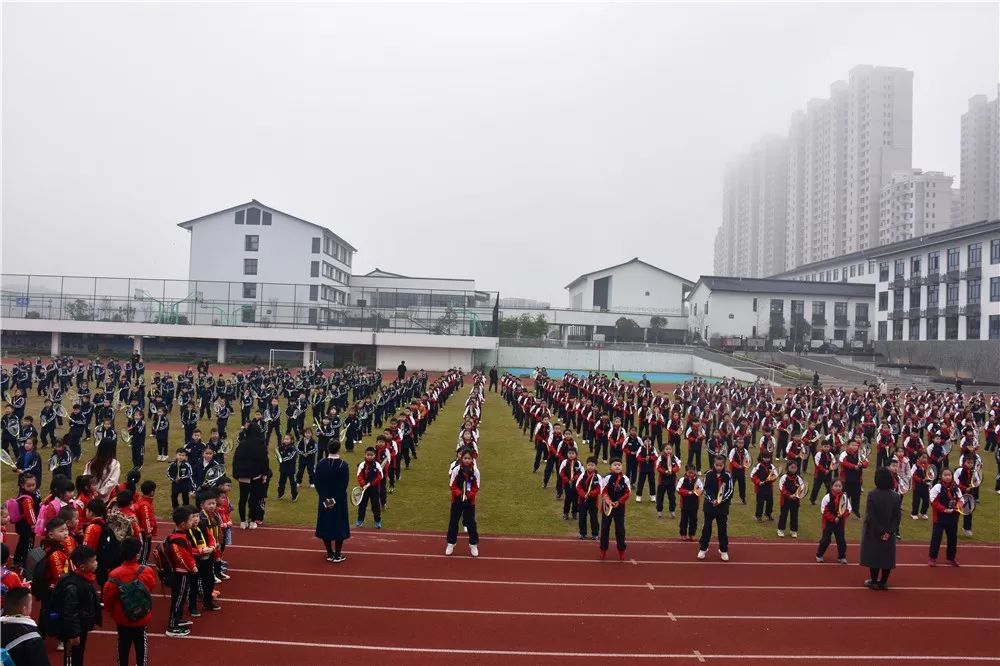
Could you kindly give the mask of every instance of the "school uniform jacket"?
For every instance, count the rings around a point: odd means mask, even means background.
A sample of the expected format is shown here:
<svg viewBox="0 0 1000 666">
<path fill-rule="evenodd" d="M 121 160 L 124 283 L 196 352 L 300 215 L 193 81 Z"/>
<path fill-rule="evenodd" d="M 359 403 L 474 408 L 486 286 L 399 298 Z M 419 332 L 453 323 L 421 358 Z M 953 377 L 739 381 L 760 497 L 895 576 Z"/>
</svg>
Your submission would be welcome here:
<svg viewBox="0 0 1000 666">
<path fill-rule="evenodd" d="M 601 495 L 607 497 L 614 502 L 621 503 L 622 507 L 625 507 L 631 494 L 631 483 L 628 477 L 623 474 L 614 474 L 612 473 L 605 476 L 601 479 Z"/>
<path fill-rule="evenodd" d="M 847 496 L 842 492 L 834 497 L 834 493 L 829 493 L 824 496 L 822 500 L 820 509 L 823 525 L 836 523 L 839 516 L 842 523 L 847 521 L 852 511 L 852 507 L 849 498 L 847 498 L 847 514 L 842 516 L 838 512 L 838 506 L 841 497 Z"/>
<path fill-rule="evenodd" d="M 464 492 L 467 503 L 474 506 L 477 494 L 480 487 L 480 474 L 478 468 L 474 466 L 470 469 L 466 469 L 460 465 L 451 470 L 450 479 L 450 486 L 452 498 L 452 502 L 461 501 Z"/>
<path fill-rule="evenodd" d="M 707 499 L 703 505 L 706 513 L 724 514 L 728 514 L 729 508 L 729 502 L 733 493 L 733 481 L 731 476 L 727 471 L 717 472 L 714 469 L 706 473 L 703 483 L 704 495 Z M 718 505 L 714 505 L 714 500 L 720 496 L 721 492 L 722 503 Z"/>
</svg>

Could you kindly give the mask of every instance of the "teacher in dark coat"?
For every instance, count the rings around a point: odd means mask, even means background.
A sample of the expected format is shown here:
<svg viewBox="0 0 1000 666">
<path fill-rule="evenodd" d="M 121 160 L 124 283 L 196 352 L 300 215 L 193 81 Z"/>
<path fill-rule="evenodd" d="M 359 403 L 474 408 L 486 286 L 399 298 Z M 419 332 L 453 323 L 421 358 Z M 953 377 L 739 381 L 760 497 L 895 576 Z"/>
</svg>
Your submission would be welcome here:
<svg viewBox="0 0 1000 666">
<path fill-rule="evenodd" d="M 875 489 L 868 494 L 861 540 L 860 565 L 869 567 L 870 577 L 864 583 L 867 588 L 885 590 L 890 572 L 896 565 L 896 542 L 895 535 L 901 518 L 899 501 L 893 486 L 891 470 L 881 467 L 875 474 Z"/>
<path fill-rule="evenodd" d="M 255 420 L 247 423 L 238 435 L 238 445 L 233 456 L 233 475 L 239 483 L 239 500 L 238 509 L 242 529 L 255 529 L 264 516 L 263 506 L 266 498 L 266 485 L 269 469 L 268 453 L 262 424 Z M 247 509 L 249 503 L 249 523 L 247 519 Z"/>
<path fill-rule="evenodd" d="M 347 497 L 347 488 L 351 474 L 347 462 L 341 459 L 339 454 L 341 443 L 335 439 L 328 444 L 327 457 L 317 463 L 315 470 L 315 486 L 318 496 L 318 503 L 315 536 L 323 541 L 326 549 L 328 562 L 339 563 L 347 559 L 342 553 L 343 542 L 350 537 Z"/>
</svg>

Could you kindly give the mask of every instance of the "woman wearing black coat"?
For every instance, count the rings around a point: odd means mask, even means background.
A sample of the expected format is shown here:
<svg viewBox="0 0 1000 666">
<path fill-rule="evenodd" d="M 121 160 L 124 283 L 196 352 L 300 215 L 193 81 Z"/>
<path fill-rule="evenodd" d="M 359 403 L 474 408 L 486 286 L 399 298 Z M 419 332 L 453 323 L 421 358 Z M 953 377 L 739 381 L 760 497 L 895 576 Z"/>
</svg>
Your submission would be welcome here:
<svg viewBox="0 0 1000 666">
<path fill-rule="evenodd" d="M 266 495 L 266 484 L 269 473 L 267 446 L 262 425 L 257 421 L 249 421 L 238 436 L 239 443 L 233 455 L 233 477 L 239 482 L 239 501 L 238 508 L 241 527 L 245 529 L 255 529 L 258 521 L 263 521 L 263 506 Z M 247 520 L 247 507 L 250 503 L 249 522 Z"/>
<path fill-rule="evenodd" d="M 861 540 L 860 565 L 869 567 L 870 577 L 865 582 L 865 586 L 871 589 L 887 589 L 887 582 L 890 572 L 896 565 L 896 543 L 895 534 L 898 528 L 901 516 L 897 494 L 893 488 L 892 473 L 886 467 L 876 470 L 875 479 L 876 488 L 868 494 Z"/>
<path fill-rule="evenodd" d="M 328 444 L 327 457 L 317 463 L 315 470 L 315 487 L 318 497 L 318 503 L 315 536 L 323 541 L 327 552 L 327 561 L 337 563 L 347 559 L 342 553 L 343 542 L 350 537 L 349 519 L 347 501 L 347 489 L 351 475 L 348 463 L 339 457 L 340 442 L 335 439 Z"/>
</svg>

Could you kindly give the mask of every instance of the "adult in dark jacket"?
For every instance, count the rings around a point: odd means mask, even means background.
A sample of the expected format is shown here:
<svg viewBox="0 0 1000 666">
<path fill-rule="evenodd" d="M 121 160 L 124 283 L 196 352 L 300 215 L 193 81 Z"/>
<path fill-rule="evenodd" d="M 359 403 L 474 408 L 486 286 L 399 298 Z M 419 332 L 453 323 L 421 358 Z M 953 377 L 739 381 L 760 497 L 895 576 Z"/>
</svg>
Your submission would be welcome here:
<svg viewBox="0 0 1000 666">
<path fill-rule="evenodd" d="M 887 589 L 887 582 L 890 572 L 896 565 L 896 540 L 894 536 L 900 522 L 900 507 L 897 494 L 893 488 L 892 473 L 886 468 L 879 468 L 875 475 L 875 489 L 868 494 L 861 539 L 860 564 L 870 568 L 870 577 L 864 584 L 871 589 Z"/>
<path fill-rule="evenodd" d="M 350 537 L 349 521 L 347 501 L 347 488 L 351 474 L 347 463 L 339 457 L 340 443 L 337 439 L 328 444 L 327 457 L 317 463 L 315 474 L 315 487 L 318 497 L 318 504 L 315 536 L 323 541 L 327 552 L 327 561 L 338 563 L 347 559 L 342 553 L 343 542 Z"/>
<path fill-rule="evenodd" d="M 401 381 L 405 380 L 407 368 L 406 369 L 405 361 L 401 361 L 397 368 L 397 372 L 398 380 Z"/>
<path fill-rule="evenodd" d="M 74 570 L 61 577 L 54 590 L 52 600 L 53 605 L 52 610 L 58 613 L 57 636 L 64 644 L 68 659 L 74 666 L 83 665 L 88 633 L 101 623 L 101 608 L 93 581 L 97 566 L 97 553 L 85 544 L 74 549 L 71 558 Z M 59 592 L 64 585 L 65 591 Z"/>
<path fill-rule="evenodd" d="M 255 529 L 258 521 L 263 521 L 263 503 L 266 498 L 266 483 L 269 473 L 269 462 L 263 424 L 259 420 L 259 411 L 256 419 L 247 423 L 238 437 L 239 442 L 233 456 L 233 476 L 239 483 L 239 499 L 238 508 L 241 527 Z M 247 509 L 249 503 L 249 523 L 247 519 Z"/>
<path fill-rule="evenodd" d="M 28 587 L 11 588 L 3 596 L 3 615 L 0 619 L 0 646 L 7 650 L 16 666 L 49 666 L 50 662 L 46 652 L 44 641 L 35 622 L 31 617 L 32 598 Z"/>
</svg>

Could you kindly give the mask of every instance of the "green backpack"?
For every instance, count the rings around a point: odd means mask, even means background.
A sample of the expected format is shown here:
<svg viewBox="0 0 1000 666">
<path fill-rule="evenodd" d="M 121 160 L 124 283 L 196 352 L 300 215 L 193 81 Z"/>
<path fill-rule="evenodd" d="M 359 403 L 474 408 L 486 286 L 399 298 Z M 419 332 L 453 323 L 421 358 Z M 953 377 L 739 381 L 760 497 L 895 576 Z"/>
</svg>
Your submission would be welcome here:
<svg viewBox="0 0 1000 666">
<path fill-rule="evenodd" d="M 140 575 L 146 567 L 140 566 L 134 579 L 129 582 L 124 582 L 112 576 L 108 581 L 116 586 L 119 592 L 119 600 L 125 617 L 131 622 L 138 621 L 147 615 L 152 609 L 152 596 L 150 592 L 140 579 Z"/>
</svg>

